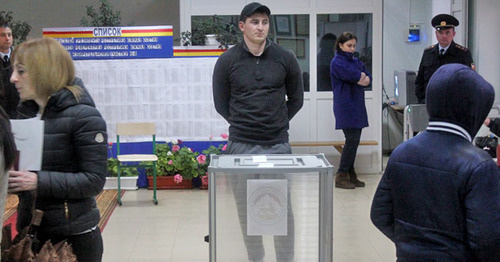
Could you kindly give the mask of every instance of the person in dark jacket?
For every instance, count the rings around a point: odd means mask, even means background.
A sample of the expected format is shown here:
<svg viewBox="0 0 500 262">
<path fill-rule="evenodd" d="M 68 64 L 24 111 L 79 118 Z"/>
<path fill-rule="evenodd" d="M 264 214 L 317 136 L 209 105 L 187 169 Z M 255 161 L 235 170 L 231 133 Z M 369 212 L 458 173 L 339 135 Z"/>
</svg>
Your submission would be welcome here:
<svg viewBox="0 0 500 262">
<path fill-rule="evenodd" d="M 303 82 L 301 70 L 294 54 L 267 38 L 270 24 L 270 11 L 268 7 L 259 3 L 254 2 L 246 5 L 242 10 L 239 20 L 239 28 L 243 33 L 243 40 L 228 50 L 219 57 L 215 66 L 213 76 L 213 95 L 215 107 L 218 113 L 229 122 L 229 138 L 226 154 L 291 154 L 291 149 L 288 138 L 289 121 L 293 118 L 303 105 Z M 247 249 L 248 259 L 252 261 L 263 261 L 265 253 L 262 236 L 258 235 L 248 235 L 247 228 L 247 180 L 239 178 L 235 183 L 234 192 L 242 231 Z M 294 261 L 294 220 L 291 203 L 290 188 L 288 188 L 288 202 L 281 207 L 287 210 L 287 225 L 285 234 L 274 236 L 276 256 L 276 261 Z M 246 179 L 254 178 L 259 179 L 260 175 L 246 175 Z M 283 174 L 282 179 L 286 179 Z"/>
<path fill-rule="evenodd" d="M 391 156 L 374 196 L 371 208 L 371 220 L 378 229 L 395 243 L 397 259 L 401 261 L 500 261 L 500 176 L 499 169 L 489 155 L 472 144 L 472 139 L 477 133 L 490 110 L 495 96 L 493 87 L 471 68 L 460 64 L 449 64 L 440 67 L 430 79 L 427 91 L 427 109 L 430 121 L 427 130 L 397 147 Z"/>
<path fill-rule="evenodd" d="M 426 89 L 430 78 L 439 67 L 445 64 L 454 63 L 460 63 L 473 68 L 474 66 L 470 50 L 454 42 L 453 39 L 456 33 L 454 28 L 459 25 L 459 21 L 453 16 L 446 14 L 438 14 L 431 21 L 432 26 L 437 30 L 435 32 L 438 44 L 427 47 L 424 51 L 419 67 L 417 76 L 415 82 L 415 94 L 419 103 L 425 103 Z"/>
<path fill-rule="evenodd" d="M 73 84 L 75 70 L 73 62 L 68 52 L 56 40 L 49 38 L 41 38 L 27 41 L 18 46 L 14 52 L 13 59 L 14 70 L 11 79 L 19 92 L 22 103 L 18 111 L 22 118 L 38 117 L 44 120 L 44 133 L 42 164 L 41 171 L 31 171 L 25 170 L 9 172 L 9 192 L 19 194 L 17 225 L 18 231 L 29 225 L 32 214 L 32 208 L 41 209 L 44 213 L 36 235 L 42 244 L 49 239 L 54 243 L 64 240 L 71 244 L 78 261 L 101 261 L 103 250 L 103 243 L 98 224 L 100 217 L 99 211 L 96 206 L 95 196 L 99 194 L 104 186 L 107 169 L 107 138 L 105 122 L 95 107 L 91 98 L 84 88 Z"/>
<path fill-rule="evenodd" d="M 335 128 L 343 131 L 346 141 L 341 156 L 339 167 L 335 179 L 335 186 L 339 188 L 350 189 L 357 187 L 364 187 L 366 184 L 358 179 L 354 167 L 355 158 L 361 135 L 362 128 L 367 127 L 368 121 L 365 100 L 364 88 L 370 84 L 372 79 L 364 64 L 354 56 L 357 39 L 356 35 L 350 32 L 344 32 L 337 38 L 336 45 L 336 54 L 331 63 L 330 70 L 333 93 L 333 109 L 335 117 Z"/>
<path fill-rule="evenodd" d="M 335 34 L 331 33 L 327 33 L 322 36 L 319 45 L 320 51 L 317 56 L 317 91 L 331 91 L 331 83 L 330 68 L 331 62 L 335 54 L 335 49 L 336 51 L 335 44 L 337 38 Z"/>
<path fill-rule="evenodd" d="M 496 135 L 496 136 L 500 136 L 500 118 L 486 118 L 485 122 L 484 120 L 484 125 L 488 127 L 492 133 Z"/>
<path fill-rule="evenodd" d="M 17 113 L 16 109 L 20 101 L 19 96 L 14 84 L 10 82 L 10 77 L 12 73 L 12 68 L 10 59 L 12 51 L 13 37 L 12 31 L 8 22 L 4 21 L 0 21 L 0 89 L 0 106 L 2 106 L 8 115 L 11 120 L 17 118 Z"/>
</svg>

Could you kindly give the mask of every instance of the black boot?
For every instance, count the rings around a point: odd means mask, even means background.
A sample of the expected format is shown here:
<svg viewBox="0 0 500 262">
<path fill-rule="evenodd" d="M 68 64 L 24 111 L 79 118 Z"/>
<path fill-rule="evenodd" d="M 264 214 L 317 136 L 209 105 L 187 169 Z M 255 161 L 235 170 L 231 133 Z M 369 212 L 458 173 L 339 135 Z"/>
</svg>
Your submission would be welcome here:
<svg viewBox="0 0 500 262">
<path fill-rule="evenodd" d="M 365 187 L 365 183 L 357 179 L 357 175 L 354 169 L 351 169 L 349 172 L 350 182 L 356 186 L 354 187 Z"/>
<path fill-rule="evenodd" d="M 339 188 L 350 189 L 354 189 L 355 187 L 356 186 L 352 183 L 351 183 L 349 174 L 344 172 L 339 172 L 336 174 L 335 181 L 335 187 Z"/>
</svg>

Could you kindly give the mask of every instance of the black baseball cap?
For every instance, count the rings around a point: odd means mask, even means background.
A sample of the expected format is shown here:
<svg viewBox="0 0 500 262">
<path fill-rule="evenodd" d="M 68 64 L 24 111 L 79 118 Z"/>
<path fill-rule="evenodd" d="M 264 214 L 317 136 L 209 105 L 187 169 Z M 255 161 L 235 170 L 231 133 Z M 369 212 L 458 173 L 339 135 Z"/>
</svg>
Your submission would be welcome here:
<svg viewBox="0 0 500 262">
<path fill-rule="evenodd" d="M 435 16 L 431 21 L 432 26 L 437 30 L 439 30 L 447 28 L 454 28 L 459 25 L 459 21 L 454 17 L 448 14 L 439 14 Z"/>
<path fill-rule="evenodd" d="M 255 13 L 264 13 L 268 16 L 270 16 L 271 12 L 269 8 L 266 6 L 256 2 L 254 2 L 247 4 L 242 10 L 239 19 L 239 21 L 241 21 L 245 22 L 246 18 L 251 16 Z"/>
</svg>

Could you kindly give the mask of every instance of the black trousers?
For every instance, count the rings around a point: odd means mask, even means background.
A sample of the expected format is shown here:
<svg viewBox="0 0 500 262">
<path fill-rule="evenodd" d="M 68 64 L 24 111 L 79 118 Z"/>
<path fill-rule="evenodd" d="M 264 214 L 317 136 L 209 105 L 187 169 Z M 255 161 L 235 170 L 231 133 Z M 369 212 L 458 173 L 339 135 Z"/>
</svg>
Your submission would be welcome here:
<svg viewBox="0 0 500 262">
<path fill-rule="evenodd" d="M 354 164 L 358 147 L 359 145 L 361 134 L 362 129 L 342 129 L 345 137 L 345 143 L 344 147 L 342 151 L 338 172 L 344 172 L 346 173 L 354 169 Z"/>
<path fill-rule="evenodd" d="M 77 257 L 77 262 L 98 262 L 102 261 L 103 249 L 103 241 L 100 228 L 96 226 L 96 229 L 84 234 L 77 235 L 61 236 L 53 236 L 37 234 L 37 237 L 40 241 L 40 248 L 46 241 L 50 239 L 52 244 L 55 244 L 65 240 L 71 245 L 73 252 Z"/>
</svg>

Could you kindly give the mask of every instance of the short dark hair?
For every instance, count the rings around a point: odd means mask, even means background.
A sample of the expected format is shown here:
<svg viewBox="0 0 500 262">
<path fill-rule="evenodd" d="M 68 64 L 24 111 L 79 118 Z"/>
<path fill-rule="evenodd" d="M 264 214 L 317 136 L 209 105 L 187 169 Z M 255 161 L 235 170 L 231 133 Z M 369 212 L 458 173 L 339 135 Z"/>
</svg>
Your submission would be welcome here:
<svg viewBox="0 0 500 262">
<path fill-rule="evenodd" d="M 352 39 L 355 39 L 357 43 L 357 38 L 355 34 L 350 32 L 344 32 L 338 37 L 335 43 L 335 47 L 337 51 L 342 51 L 339 45 L 344 43 Z"/>
<path fill-rule="evenodd" d="M 10 28 L 10 26 L 8 22 L 9 21 L 0 20 L 0 28 Z"/>
<path fill-rule="evenodd" d="M 320 49 L 327 49 L 331 51 L 334 48 L 337 37 L 332 33 L 326 33 L 321 39 L 319 45 Z"/>
</svg>

